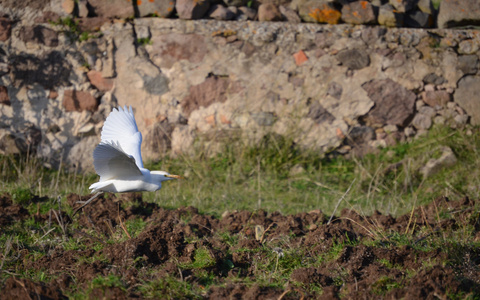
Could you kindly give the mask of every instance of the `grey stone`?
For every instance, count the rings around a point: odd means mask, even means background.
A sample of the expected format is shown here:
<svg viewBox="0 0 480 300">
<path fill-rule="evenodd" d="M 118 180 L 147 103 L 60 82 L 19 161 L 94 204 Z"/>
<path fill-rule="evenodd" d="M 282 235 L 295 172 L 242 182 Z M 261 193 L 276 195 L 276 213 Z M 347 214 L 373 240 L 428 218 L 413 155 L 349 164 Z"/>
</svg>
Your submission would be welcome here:
<svg viewBox="0 0 480 300">
<path fill-rule="evenodd" d="M 375 106 L 369 113 L 375 122 L 382 124 L 391 124 L 400 126 L 404 126 L 408 119 L 413 113 L 416 97 L 414 93 L 406 89 L 399 84 L 390 79 L 380 80 L 375 79 L 362 85 L 363 89 L 367 92 L 369 97 L 375 102 Z"/>
<path fill-rule="evenodd" d="M 427 84 L 441 85 L 442 84 L 445 82 L 445 78 L 434 73 L 429 73 L 431 74 L 427 74 L 423 79 L 423 81 Z"/>
<path fill-rule="evenodd" d="M 461 54 L 472 54 L 476 53 L 479 49 L 480 46 L 477 40 L 470 39 L 466 39 L 466 40 L 461 41 L 458 46 L 458 52 Z"/>
<path fill-rule="evenodd" d="M 443 125 L 447 122 L 446 121 L 445 117 L 441 116 L 442 115 L 438 115 L 433 119 L 433 123 L 439 125 Z"/>
<path fill-rule="evenodd" d="M 306 171 L 301 164 L 297 164 L 290 168 L 289 172 L 289 176 L 293 177 L 304 174 Z"/>
<path fill-rule="evenodd" d="M 206 1 L 184 0 L 177 0 L 175 6 L 177 12 L 180 19 L 189 19 L 194 20 L 202 18 L 208 11 L 210 7 L 210 1 Z"/>
<path fill-rule="evenodd" d="M 228 6 L 235 6 L 237 7 L 246 6 L 249 1 L 250 0 L 223 0 L 224 3 Z"/>
<path fill-rule="evenodd" d="M 169 81 L 167 77 L 160 73 L 153 76 L 143 73 L 140 72 L 139 74 L 142 79 L 144 83 L 144 87 L 145 91 L 152 95 L 160 96 L 166 93 L 169 89 L 168 87 Z"/>
<path fill-rule="evenodd" d="M 315 121 L 317 124 L 320 123 L 326 122 L 330 123 L 334 121 L 335 117 L 328 112 L 319 102 L 315 101 L 310 105 L 309 110 L 307 116 L 308 117 Z"/>
<path fill-rule="evenodd" d="M 429 106 L 423 106 L 417 111 L 421 114 L 423 114 L 431 118 L 435 116 L 436 114 L 436 112 L 434 108 Z"/>
<path fill-rule="evenodd" d="M 342 19 L 345 23 L 354 24 L 370 24 L 376 21 L 374 10 L 372 4 L 366 1 L 355 1 L 350 3 L 345 4 L 342 8 Z"/>
<path fill-rule="evenodd" d="M 472 54 L 478 51 L 479 47 L 478 41 L 470 39 L 468 39 L 461 41 L 458 45 L 458 53 L 463 54 Z"/>
<path fill-rule="evenodd" d="M 387 125 L 383 127 L 384 131 L 387 133 L 397 132 L 398 131 L 398 127 L 395 125 Z"/>
<path fill-rule="evenodd" d="M 92 9 L 94 14 L 100 17 L 109 18 L 130 18 L 134 17 L 134 12 L 133 5 L 127 1 L 121 0 L 87 0 Z"/>
<path fill-rule="evenodd" d="M 365 144 L 370 141 L 375 139 L 376 135 L 374 129 L 370 127 L 366 126 L 359 126 L 357 127 L 353 127 L 350 131 L 347 136 L 347 143 L 352 146 L 356 146 L 360 145 Z"/>
<path fill-rule="evenodd" d="M 138 13 L 140 17 L 152 16 L 153 15 L 164 18 L 168 17 L 172 15 L 175 7 L 176 0 L 158 0 L 154 1 L 145 1 L 137 2 Z"/>
<path fill-rule="evenodd" d="M 257 14 L 256 10 L 255 9 L 244 6 L 240 6 L 238 10 L 239 10 L 239 14 L 237 16 L 237 20 L 244 20 L 242 19 L 249 20 L 254 20 Z"/>
<path fill-rule="evenodd" d="M 258 8 L 258 20 L 261 21 L 281 21 L 283 18 L 281 13 L 277 6 L 272 3 L 265 3 L 260 5 Z"/>
<path fill-rule="evenodd" d="M 413 8 L 415 1 L 409 0 L 389 0 L 389 2 L 395 9 L 397 11 L 401 13 L 404 13 L 409 11 Z"/>
<path fill-rule="evenodd" d="M 270 112 L 254 112 L 256 113 L 251 113 L 251 116 L 254 121 L 260 126 L 272 126 L 275 122 L 276 118 L 274 114 Z"/>
<path fill-rule="evenodd" d="M 341 85 L 334 81 L 333 81 L 328 84 L 327 95 L 331 95 L 333 97 L 337 99 L 340 99 L 343 91 L 343 89 Z"/>
<path fill-rule="evenodd" d="M 425 102 L 422 100 L 417 100 L 415 104 L 415 108 L 418 110 L 425 105 Z"/>
<path fill-rule="evenodd" d="M 383 25 L 389 27 L 396 27 L 403 26 L 403 21 L 404 15 L 396 12 L 393 6 L 389 4 L 385 4 L 385 5 L 380 6 L 378 15 L 377 20 L 380 25 Z"/>
<path fill-rule="evenodd" d="M 87 0 L 79 0 L 77 1 L 78 9 L 78 16 L 81 18 L 86 18 L 88 15 L 89 11 L 87 5 Z"/>
<path fill-rule="evenodd" d="M 417 2 L 417 6 L 419 9 L 421 11 L 428 14 L 432 14 L 433 12 L 432 0 L 420 0 Z"/>
<path fill-rule="evenodd" d="M 469 75 L 462 78 L 458 83 L 458 87 L 455 91 L 453 98 L 455 102 L 471 116 L 471 121 L 472 125 L 480 125 L 480 108 L 478 95 L 480 95 L 480 76 L 473 76 Z"/>
<path fill-rule="evenodd" d="M 480 6 L 477 0 L 451 0 L 447 1 L 441 1 L 438 15 L 437 19 L 437 23 L 439 28 L 449 28 L 458 26 L 462 26 L 469 23 L 479 24 L 480 20 Z"/>
<path fill-rule="evenodd" d="M 457 125 L 457 129 L 459 127 L 461 127 L 467 124 L 469 117 L 468 115 L 456 115 L 454 118 L 455 124 Z"/>
<path fill-rule="evenodd" d="M 336 57 L 342 65 L 346 66 L 350 69 L 354 70 L 358 70 L 362 69 L 366 67 L 370 64 L 370 58 L 368 54 L 365 49 L 352 49 L 350 50 L 341 50 L 336 56 Z"/>
<path fill-rule="evenodd" d="M 142 39 L 147 40 L 151 39 L 151 35 L 150 28 L 147 26 L 137 25 L 139 26 L 135 26 L 135 32 L 137 40 L 138 42 L 138 39 Z"/>
<path fill-rule="evenodd" d="M 433 26 L 433 17 L 431 14 L 419 11 L 413 11 L 405 15 L 404 22 L 407 27 L 422 28 L 429 28 Z"/>
<path fill-rule="evenodd" d="M 207 16 L 213 19 L 220 20 L 231 20 L 235 18 L 235 14 L 226 7 L 221 5 L 213 5 L 210 10 L 207 14 Z"/>
<path fill-rule="evenodd" d="M 70 150 L 67 155 L 66 160 L 68 166 L 73 169 L 77 168 L 76 169 L 83 172 L 94 172 L 93 163 L 93 157 L 92 153 L 98 143 L 98 138 L 95 136 L 89 136 L 81 139 L 77 142 L 74 145 Z"/>
<path fill-rule="evenodd" d="M 361 33 L 361 39 L 368 45 L 373 45 L 379 41 L 381 41 L 383 36 L 384 36 L 387 31 L 387 28 L 382 27 L 378 26 L 374 26 L 370 27 L 366 27 Z"/>
<path fill-rule="evenodd" d="M 280 5 L 279 8 L 280 12 L 285 20 L 291 23 L 301 23 L 301 20 L 297 13 L 293 10 L 289 8 L 282 5 Z"/>
<path fill-rule="evenodd" d="M 458 67 L 462 72 L 463 73 L 467 75 L 471 75 L 477 73 L 478 69 L 479 61 L 479 59 L 477 55 L 471 54 L 473 55 L 462 55 L 458 57 Z"/>
<path fill-rule="evenodd" d="M 425 129 L 425 130 L 430 128 L 432 124 L 432 119 L 430 116 L 419 113 L 417 113 L 414 117 L 412 121 L 412 125 L 418 130 L 420 130 Z"/>
<path fill-rule="evenodd" d="M 404 133 L 406 137 L 411 137 L 415 135 L 416 133 L 415 129 L 413 127 L 409 126 L 404 129 Z"/>
<path fill-rule="evenodd" d="M 420 172 L 423 176 L 423 178 L 428 178 L 446 168 L 452 167 L 457 163 L 457 159 L 451 148 L 445 146 L 439 149 L 442 153 L 438 159 L 431 158 L 420 170 Z"/>
</svg>

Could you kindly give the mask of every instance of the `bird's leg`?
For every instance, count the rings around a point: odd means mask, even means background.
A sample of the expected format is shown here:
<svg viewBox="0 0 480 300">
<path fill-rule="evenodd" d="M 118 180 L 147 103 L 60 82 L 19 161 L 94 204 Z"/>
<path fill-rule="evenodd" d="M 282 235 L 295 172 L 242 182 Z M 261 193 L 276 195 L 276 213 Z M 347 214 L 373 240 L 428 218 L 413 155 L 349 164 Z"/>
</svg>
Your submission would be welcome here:
<svg viewBox="0 0 480 300">
<path fill-rule="evenodd" d="M 75 216 L 75 215 L 80 209 L 84 207 L 95 199 L 103 193 L 102 191 L 98 192 L 96 194 L 86 201 L 77 201 L 84 204 L 82 204 L 82 205 L 74 210 L 73 216 Z"/>
</svg>

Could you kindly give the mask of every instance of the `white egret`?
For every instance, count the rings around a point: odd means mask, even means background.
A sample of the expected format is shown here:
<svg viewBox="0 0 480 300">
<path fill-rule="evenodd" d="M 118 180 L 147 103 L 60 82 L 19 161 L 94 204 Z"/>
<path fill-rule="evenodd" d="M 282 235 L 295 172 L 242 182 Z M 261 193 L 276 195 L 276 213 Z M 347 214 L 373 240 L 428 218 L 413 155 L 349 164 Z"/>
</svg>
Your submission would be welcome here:
<svg viewBox="0 0 480 300">
<path fill-rule="evenodd" d="M 89 188 L 95 195 L 81 205 L 74 213 L 92 201 L 104 192 L 110 192 L 117 193 L 141 191 L 156 191 L 160 189 L 163 181 L 182 178 L 181 176 L 170 174 L 164 171 L 151 171 L 143 167 L 141 152 L 142 135 L 138 130 L 134 115 L 131 107 L 124 106 L 117 109 L 114 108 L 107 118 L 102 129 L 101 136 L 101 141 L 97 147 L 93 150 L 94 165 L 95 171 L 100 177 L 99 181 L 91 185 Z"/>
</svg>

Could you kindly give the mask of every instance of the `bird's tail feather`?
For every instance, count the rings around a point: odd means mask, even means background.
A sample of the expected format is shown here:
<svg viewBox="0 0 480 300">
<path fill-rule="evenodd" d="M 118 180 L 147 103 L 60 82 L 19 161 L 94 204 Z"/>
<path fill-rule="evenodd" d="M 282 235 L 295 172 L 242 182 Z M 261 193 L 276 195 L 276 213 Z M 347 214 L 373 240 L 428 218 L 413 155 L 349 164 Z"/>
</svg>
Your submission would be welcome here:
<svg viewBox="0 0 480 300">
<path fill-rule="evenodd" d="M 104 191 L 113 183 L 106 181 L 102 182 L 102 181 L 94 183 L 88 188 L 91 189 L 91 193 L 95 193 L 100 191 Z"/>
</svg>

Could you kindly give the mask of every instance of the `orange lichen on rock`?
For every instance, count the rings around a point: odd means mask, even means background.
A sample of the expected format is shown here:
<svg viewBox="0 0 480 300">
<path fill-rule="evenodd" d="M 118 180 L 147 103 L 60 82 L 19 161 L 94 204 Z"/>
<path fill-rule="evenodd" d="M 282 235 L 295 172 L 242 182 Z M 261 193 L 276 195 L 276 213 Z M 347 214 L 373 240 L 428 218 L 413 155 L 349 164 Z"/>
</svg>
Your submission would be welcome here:
<svg viewBox="0 0 480 300">
<path fill-rule="evenodd" d="M 337 24 L 338 24 L 339 21 L 342 13 L 337 10 L 332 8 L 326 4 L 325 4 L 320 8 L 311 9 L 310 13 L 308 15 L 315 20 L 320 23 Z"/>
</svg>

